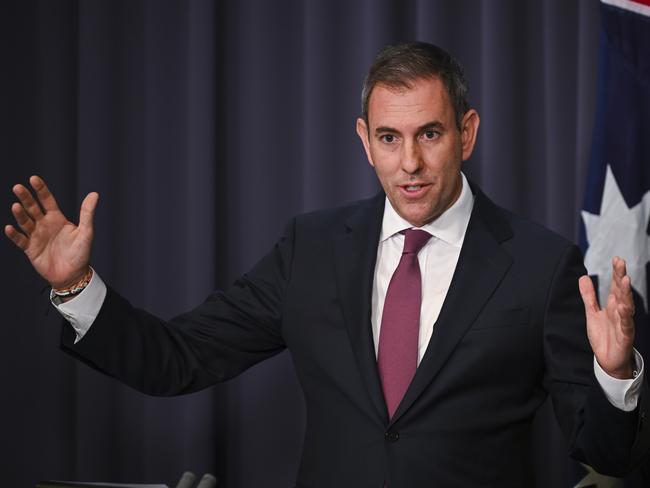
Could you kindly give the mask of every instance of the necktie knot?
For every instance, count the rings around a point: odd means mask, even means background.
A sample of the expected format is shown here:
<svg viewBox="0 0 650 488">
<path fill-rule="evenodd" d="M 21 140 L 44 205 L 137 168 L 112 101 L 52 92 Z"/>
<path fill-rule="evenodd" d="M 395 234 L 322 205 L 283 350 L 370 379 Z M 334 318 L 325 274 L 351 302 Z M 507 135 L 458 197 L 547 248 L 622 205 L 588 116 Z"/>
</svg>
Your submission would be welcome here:
<svg viewBox="0 0 650 488">
<path fill-rule="evenodd" d="M 408 229 L 404 231 L 405 237 L 405 241 L 403 250 L 403 254 L 407 254 L 412 253 L 417 255 L 422 248 L 428 241 L 432 235 L 425 231 L 417 229 Z"/>
</svg>

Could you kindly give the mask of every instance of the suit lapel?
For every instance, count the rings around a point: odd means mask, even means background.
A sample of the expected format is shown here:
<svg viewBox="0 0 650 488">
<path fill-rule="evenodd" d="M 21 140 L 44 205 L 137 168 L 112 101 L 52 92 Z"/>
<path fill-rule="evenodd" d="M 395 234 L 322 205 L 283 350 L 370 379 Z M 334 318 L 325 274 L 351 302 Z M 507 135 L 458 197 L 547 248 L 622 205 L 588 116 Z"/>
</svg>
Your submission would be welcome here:
<svg viewBox="0 0 650 488">
<path fill-rule="evenodd" d="M 337 237 L 335 243 L 335 270 L 340 298 L 349 336 L 361 376 L 373 404 L 384 425 L 387 419 L 386 409 L 377 369 L 371 323 L 371 301 L 374 272 L 385 198 L 382 192 L 374 198 L 363 203 L 347 221 L 345 232 Z"/>
<path fill-rule="evenodd" d="M 393 424 L 413 404 L 438 373 L 473 322 L 504 276 L 511 264 L 511 258 L 498 244 L 511 236 L 510 227 L 494 205 L 477 188 L 473 187 L 476 199 L 454 275 L 427 349 L 411 384 L 391 421 Z"/>
</svg>

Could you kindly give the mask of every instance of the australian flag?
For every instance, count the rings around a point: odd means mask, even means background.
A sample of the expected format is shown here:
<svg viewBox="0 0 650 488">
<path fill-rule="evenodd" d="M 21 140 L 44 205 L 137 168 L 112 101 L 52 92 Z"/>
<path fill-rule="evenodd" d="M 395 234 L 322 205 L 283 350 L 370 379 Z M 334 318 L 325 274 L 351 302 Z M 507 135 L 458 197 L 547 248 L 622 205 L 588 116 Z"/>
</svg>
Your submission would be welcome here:
<svg viewBox="0 0 650 488">
<path fill-rule="evenodd" d="M 645 359 L 645 381 L 650 380 L 650 322 L 649 305 L 650 239 L 648 232 L 650 216 L 650 0 L 601 0 L 601 29 L 596 116 L 582 217 L 581 242 L 588 271 L 596 283 L 600 304 L 605 303 L 611 278 L 611 258 L 619 255 L 626 261 L 634 292 L 636 331 L 635 345 Z M 650 487 L 650 465 L 640 467 L 630 478 L 623 480 L 601 477 L 587 467 L 572 486 L 576 487 Z"/>
</svg>

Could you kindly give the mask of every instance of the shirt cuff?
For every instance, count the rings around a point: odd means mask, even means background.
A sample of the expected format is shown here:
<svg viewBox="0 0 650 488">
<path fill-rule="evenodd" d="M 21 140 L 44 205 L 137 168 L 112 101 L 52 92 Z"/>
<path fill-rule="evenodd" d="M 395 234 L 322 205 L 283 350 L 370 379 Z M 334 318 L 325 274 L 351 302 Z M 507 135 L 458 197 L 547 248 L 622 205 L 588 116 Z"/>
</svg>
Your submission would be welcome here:
<svg viewBox="0 0 650 488">
<path fill-rule="evenodd" d="M 628 412 L 633 411 L 637 406 L 644 375 L 644 362 L 642 357 L 638 351 L 634 349 L 635 372 L 636 376 L 632 379 L 623 380 L 614 378 L 608 375 L 601 367 L 594 356 L 594 372 L 598 382 L 610 403 L 621 410 Z"/>
<path fill-rule="evenodd" d="M 80 293 L 67 302 L 62 302 L 60 298 L 52 291 L 50 293 L 50 300 L 59 313 L 71 324 L 76 333 L 75 343 L 81 340 L 90 328 L 99 313 L 107 292 L 106 286 L 95 270 L 90 282 Z"/>
</svg>

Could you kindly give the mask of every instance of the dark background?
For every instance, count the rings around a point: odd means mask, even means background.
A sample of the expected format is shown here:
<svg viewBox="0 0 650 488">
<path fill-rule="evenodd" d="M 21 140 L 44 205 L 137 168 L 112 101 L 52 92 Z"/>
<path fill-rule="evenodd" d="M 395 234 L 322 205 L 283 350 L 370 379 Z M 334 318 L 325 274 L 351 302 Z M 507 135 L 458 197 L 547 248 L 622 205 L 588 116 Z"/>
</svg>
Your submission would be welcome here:
<svg viewBox="0 0 650 488">
<path fill-rule="evenodd" d="M 418 39 L 440 44 L 463 61 L 470 84 L 470 100 L 482 116 L 477 149 L 464 169 L 495 201 L 576 240 L 594 113 L 600 5 L 594 0 L 426 1 L 384 0 L 96 1 L 14 0 L 0 3 L 0 206 L 5 224 L 11 222 L 12 185 L 40 173 L 50 185 L 67 215 L 76 222 L 80 201 L 88 191 L 100 192 L 93 263 L 103 278 L 137 305 L 168 318 L 201 301 L 214 287 L 225 287 L 270 248 L 291 215 L 372 195 L 379 189 L 354 130 L 362 79 L 375 54 L 388 43 Z M 0 240 L 0 297 L 4 323 L 0 326 L 2 398 L 0 405 L 0 472 L 4 486 L 27 487 L 44 478 L 176 483 L 183 470 L 217 473 L 228 488 L 289 487 L 294 481 L 305 414 L 300 390 L 287 352 L 256 367 L 238 379 L 186 397 L 160 399 L 141 395 L 87 368 L 59 351 L 60 316 L 48 307 L 47 290 L 21 253 L 6 239 Z M 541 487 L 567 486 L 566 447 L 546 406 L 537 421 L 538 478 Z"/>
</svg>

